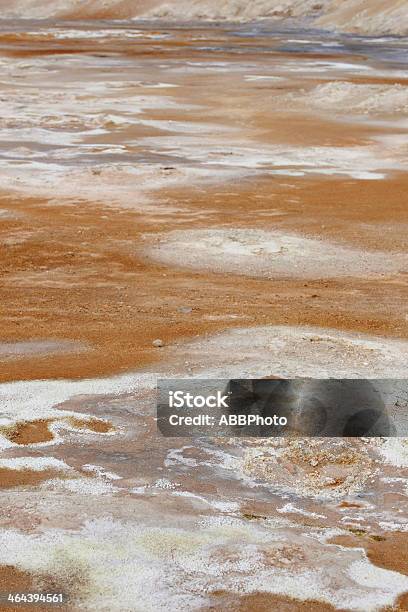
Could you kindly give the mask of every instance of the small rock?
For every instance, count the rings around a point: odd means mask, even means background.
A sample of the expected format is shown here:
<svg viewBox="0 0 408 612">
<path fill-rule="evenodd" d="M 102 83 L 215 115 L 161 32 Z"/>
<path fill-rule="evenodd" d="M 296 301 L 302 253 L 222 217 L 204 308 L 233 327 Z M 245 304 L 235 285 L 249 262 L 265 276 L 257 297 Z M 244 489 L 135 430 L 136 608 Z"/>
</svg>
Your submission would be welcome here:
<svg viewBox="0 0 408 612">
<path fill-rule="evenodd" d="M 288 559 L 284 557 L 282 557 L 279 559 L 282 564 L 286 565 L 290 565 L 291 561 Z"/>
<path fill-rule="evenodd" d="M 152 343 L 153 346 L 159 348 L 164 346 L 164 342 L 160 339 L 155 339 Z"/>
<path fill-rule="evenodd" d="M 190 307 L 179 307 L 177 311 L 183 314 L 188 314 L 192 312 L 192 308 Z"/>
</svg>

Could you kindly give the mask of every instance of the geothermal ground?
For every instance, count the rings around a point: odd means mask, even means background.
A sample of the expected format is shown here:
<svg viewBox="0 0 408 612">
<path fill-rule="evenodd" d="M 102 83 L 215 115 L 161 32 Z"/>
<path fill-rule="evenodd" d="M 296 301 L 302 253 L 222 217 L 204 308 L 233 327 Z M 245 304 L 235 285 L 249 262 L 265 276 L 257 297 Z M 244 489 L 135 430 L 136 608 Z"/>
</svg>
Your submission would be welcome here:
<svg viewBox="0 0 408 612">
<path fill-rule="evenodd" d="M 64 609 L 110 611 L 386 611 L 408 610 L 408 445 L 405 438 L 324 440 L 166 439 L 157 434 L 155 418 L 156 376 L 239 377 L 281 376 L 406 378 L 408 370 L 408 172 L 408 40 L 394 37 L 369 38 L 273 25 L 185 25 L 120 22 L 88 23 L 5 21 L 0 24 L 0 409 L 1 482 L 0 592 L 64 592 Z M 403 419 L 407 405 L 393 406 Z"/>
</svg>

